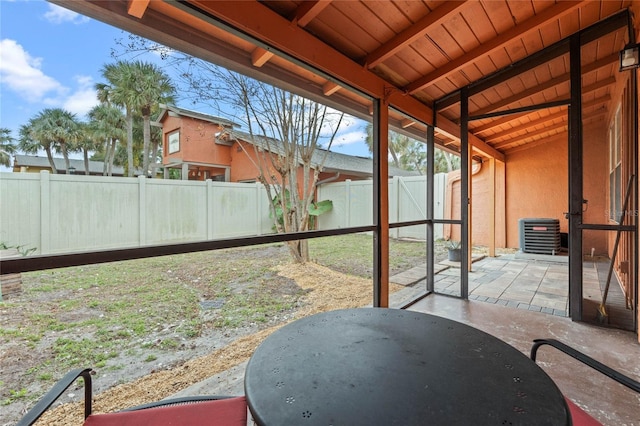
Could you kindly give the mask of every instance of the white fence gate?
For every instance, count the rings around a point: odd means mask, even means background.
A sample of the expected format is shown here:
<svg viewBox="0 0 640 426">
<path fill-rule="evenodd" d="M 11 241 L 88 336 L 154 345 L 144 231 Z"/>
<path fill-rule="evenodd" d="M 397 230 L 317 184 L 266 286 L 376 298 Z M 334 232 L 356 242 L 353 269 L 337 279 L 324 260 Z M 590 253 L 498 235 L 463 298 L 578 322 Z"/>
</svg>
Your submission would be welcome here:
<svg viewBox="0 0 640 426">
<path fill-rule="evenodd" d="M 320 186 L 318 190 L 318 200 L 333 200 L 333 210 L 319 217 L 319 229 L 326 229 L 340 228 L 371 225 L 373 221 L 373 184 L 372 180 L 358 181 L 348 181 L 329 183 Z M 391 223 L 426 219 L 426 176 L 395 177 L 389 181 L 389 219 Z M 440 219 L 444 217 L 446 174 L 440 173 L 435 175 L 434 194 L 434 219 Z M 426 225 L 390 229 L 390 236 L 394 238 L 413 238 L 421 240 L 426 239 Z M 443 238 L 443 225 L 435 225 L 435 239 Z"/>
</svg>

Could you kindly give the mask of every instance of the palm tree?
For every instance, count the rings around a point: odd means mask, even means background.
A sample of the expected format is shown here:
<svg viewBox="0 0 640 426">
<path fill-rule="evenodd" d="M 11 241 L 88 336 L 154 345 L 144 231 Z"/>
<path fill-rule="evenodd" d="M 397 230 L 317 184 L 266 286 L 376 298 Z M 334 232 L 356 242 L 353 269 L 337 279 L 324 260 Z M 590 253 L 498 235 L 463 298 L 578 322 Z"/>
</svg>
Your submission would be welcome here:
<svg viewBox="0 0 640 426">
<path fill-rule="evenodd" d="M 39 123 L 36 117 L 32 117 L 27 124 L 22 125 L 19 130 L 19 139 L 18 148 L 22 151 L 28 154 L 36 154 L 40 149 L 44 149 L 47 155 L 48 160 L 53 174 L 57 174 L 58 172 L 53 157 L 53 142 L 48 139 L 44 139 L 39 129 Z"/>
<path fill-rule="evenodd" d="M 76 145 L 77 151 L 82 151 L 85 173 L 85 175 L 90 175 L 89 152 L 95 152 L 103 148 L 103 139 L 97 134 L 93 130 L 91 123 L 79 123 L 80 136 Z"/>
<path fill-rule="evenodd" d="M 103 141 L 104 145 L 103 149 L 104 153 L 104 163 L 103 174 L 106 176 L 111 176 L 118 141 L 124 140 L 126 135 L 125 126 L 126 128 L 126 120 L 124 115 L 119 108 L 103 103 L 92 108 L 88 114 L 89 120 L 89 130 L 92 134 L 94 139 Z"/>
<path fill-rule="evenodd" d="M 11 130 L 7 128 L 0 128 L 0 165 L 3 165 L 7 167 L 11 167 L 11 154 L 15 153 L 16 147 L 14 143 L 15 141 L 11 135 Z"/>
<path fill-rule="evenodd" d="M 134 165 L 133 146 L 133 127 L 134 113 L 138 112 L 142 115 L 144 124 L 143 137 L 144 142 L 143 149 L 143 168 L 146 174 L 149 164 L 150 118 L 153 106 L 160 102 L 171 101 L 175 89 L 167 75 L 154 65 L 137 61 L 137 62 L 118 61 L 114 64 L 107 64 L 103 66 L 102 75 L 109 83 L 100 83 L 96 85 L 99 101 L 111 103 L 125 108 L 127 128 L 127 160 L 128 176 L 133 176 Z"/>
<path fill-rule="evenodd" d="M 134 62 L 134 70 L 136 75 L 138 95 L 137 100 L 137 106 L 143 118 L 143 162 L 142 167 L 145 174 L 149 173 L 149 166 L 151 143 L 151 131 L 150 120 L 153 109 L 160 103 L 172 103 L 175 89 L 168 76 L 159 68 L 153 64 L 140 62 Z M 155 164 L 155 157 L 152 162 Z"/>
<path fill-rule="evenodd" d="M 30 119 L 27 125 L 23 125 L 20 130 L 20 141 L 19 146 L 22 151 L 29 153 L 36 153 L 41 147 L 46 151 L 53 173 L 58 173 L 53 160 L 52 150 L 63 154 L 66 170 L 67 174 L 70 166 L 68 153 L 76 150 L 75 144 L 79 141 L 80 133 L 79 124 L 74 113 L 58 108 L 44 109 L 34 117 Z"/>
<path fill-rule="evenodd" d="M 76 118 L 75 114 L 60 108 L 55 108 L 51 109 L 44 109 L 36 118 L 39 123 L 39 131 L 42 135 L 42 139 L 48 139 L 53 143 L 53 147 L 57 152 L 62 154 L 64 159 L 67 174 L 70 168 L 69 153 L 76 150 L 75 143 L 78 142 L 80 134 L 79 123 Z"/>
<path fill-rule="evenodd" d="M 127 174 L 130 178 L 134 176 L 133 157 L 133 115 L 137 102 L 137 96 L 135 76 L 131 63 L 124 61 L 118 61 L 117 63 L 104 65 L 101 71 L 102 75 L 109 83 L 99 83 L 95 85 L 98 95 L 98 100 L 104 103 L 111 104 L 125 108 L 126 130 Z"/>
</svg>

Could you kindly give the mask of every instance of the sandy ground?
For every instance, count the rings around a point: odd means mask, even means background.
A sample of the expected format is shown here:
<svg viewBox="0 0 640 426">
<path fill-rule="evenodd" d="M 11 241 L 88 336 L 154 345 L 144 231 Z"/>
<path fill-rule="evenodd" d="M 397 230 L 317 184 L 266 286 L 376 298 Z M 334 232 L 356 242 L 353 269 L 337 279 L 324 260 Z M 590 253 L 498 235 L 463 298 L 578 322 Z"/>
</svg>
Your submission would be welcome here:
<svg viewBox="0 0 640 426">
<path fill-rule="evenodd" d="M 131 382 L 118 385 L 94 396 L 93 413 L 110 412 L 133 406 L 166 398 L 192 385 L 248 360 L 255 349 L 268 335 L 286 323 L 286 322 L 237 339 L 231 343 L 207 355 L 192 359 L 175 368 L 155 372 Z M 303 265 L 291 264 L 279 267 L 278 274 L 293 280 L 307 292 L 303 297 L 301 307 L 289 321 L 328 310 L 366 306 L 370 304 L 372 299 L 372 285 L 370 280 L 345 275 L 313 263 Z M 83 404 L 79 402 L 64 404 L 50 410 L 35 424 L 40 425 L 81 425 L 83 421 Z M 390 293 L 397 291 L 403 287 L 391 283 Z"/>
</svg>

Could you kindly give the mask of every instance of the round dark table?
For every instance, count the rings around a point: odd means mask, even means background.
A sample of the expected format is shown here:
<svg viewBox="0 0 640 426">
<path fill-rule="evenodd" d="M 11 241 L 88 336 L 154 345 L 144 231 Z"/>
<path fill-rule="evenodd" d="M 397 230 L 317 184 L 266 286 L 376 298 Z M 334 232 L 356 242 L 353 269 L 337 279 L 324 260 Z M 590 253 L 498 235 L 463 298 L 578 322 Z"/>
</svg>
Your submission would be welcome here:
<svg viewBox="0 0 640 426">
<path fill-rule="evenodd" d="M 258 347 L 248 363 L 245 374 L 245 391 L 250 411 L 258 425 L 283 426 L 318 425 L 329 426 L 348 425 L 566 425 L 571 423 L 563 396 L 555 384 L 543 370 L 522 353 L 499 339 L 467 325 L 440 317 L 411 311 L 376 308 L 361 308 L 325 312 L 298 320 L 283 327 L 272 334 Z"/>
</svg>

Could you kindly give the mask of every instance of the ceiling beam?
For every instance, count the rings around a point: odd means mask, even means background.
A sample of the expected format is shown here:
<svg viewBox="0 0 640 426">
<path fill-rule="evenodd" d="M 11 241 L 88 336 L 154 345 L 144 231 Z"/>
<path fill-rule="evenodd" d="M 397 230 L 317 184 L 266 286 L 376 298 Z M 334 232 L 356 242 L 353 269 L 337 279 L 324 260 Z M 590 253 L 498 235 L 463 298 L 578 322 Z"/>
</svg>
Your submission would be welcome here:
<svg viewBox="0 0 640 426">
<path fill-rule="evenodd" d="M 203 17 L 210 16 L 209 22 L 226 28 L 230 26 L 250 41 L 259 41 L 286 55 L 289 59 L 299 61 L 321 72 L 326 74 L 367 95 L 384 100 L 402 112 L 427 124 L 433 125 L 433 111 L 431 107 L 406 94 L 406 93 L 329 46 L 300 27 L 291 25 L 288 21 L 257 1 L 245 1 L 242 8 L 238 8 L 235 2 L 195 0 L 190 0 L 189 4 L 175 3 L 175 7 L 191 9 L 194 14 L 203 13 Z M 475 149 L 484 155 L 504 161 L 504 155 L 487 144 L 476 136 L 469 134 L 469 139 Z M 460 127 L 445 117 L 438 114 L 436 127 L 456 139 L 460 139 Z"/>
<path fill-rule="evenodd" d="M 537 136 L 543 135 L 556 130 L 560 130 L 568 128 L 568 122 L 563 122 L 552 126 L 546 127 L 537 131 L 529 132 L 525 135 L 515 138 L 513 138 L 507 141 L 495 144 L 494 147 L 497 149 L 508 149 L 509 146 L 520 143 L 527 140 Z M 606 113 L 606 109 L 602 109 L 586 115 L 583 115 L 583 120 L 590 119 Z"/>
<path fill-rule="evenodd" d="M 128 0 L 127 10 L 128 14 L 137 18 L 142 18 L 151 0 Z"/>
<path fill-rule="evenodd" d="M 343 54 L 335 50 L 305 30 L 291 23 L 258 1 L 244 1 L 240 9 L 234 1 L 221 1 L 189 0 L 188 3 L 172 3 L 170 4 L 225 30 L 235 30 L 236 35 L 254 43 L 259 42 L 266 48 L 272 48 L 274 52 L 279 52 L 286 59 L 299 62 L 340 81 L 366 95 L 387 100 L 402 110 L 426 123 L 431 123 L 432 109 L 412 97 L 406 96 L 390 83 L 366 69 Z"/>
<path fill-rule="evenodd" d="M 495 119 L 487 123 L 477 127 L 472 128 L 471 131 L 476 135 L 493 129 L 507 123 L 528 115 L 537 113 L 539 111 L 532 111 L 528 112 L 524 112 L 513 114 L 506 115 L 497 119 Z"/>
<path fill-rule="evenodd" d="M 476 48 L 458 58 L 438 67 L 432 72 L 405 86 L 405 90 L 412 94 L 448 76 L 482 56 L 487 55 L 502 47 L 513 40 L 521 37 L 530 31 L 537 30 L 548 21 L 555 20 L 579 7 L 584 1 L 562 1 L 544 10 L 539 14 L 529 19 L 492 39 L 482 43 Z"/>
<path fill-rule="evenodd" d="M 535 94 L 549 89 L 560 84 L 568 82 L 570 77 L 570 72 L 562 75 L 532 87 L 524 91 L 494 103 L 484 108 L 474 111 L 472 115 L 483 115 L 514 103 L 518 102 Z M 619 59 L 617 54 L 614 54 L 584 66 L 581 69 L 583 76 L 596 71 L 604 67 L 618 62 Z"/>
<path fill-rule="evenodd" d="M 616 83 L 615 77 L 610 77 L 606 79 L 588 86 L 583 87 L 582 91 L 582 95 L 584 96 L 589 93 L 608 86 L 612 85 Z M 501 123 L 498 124 L 501 125 L 518 118 L 514 116 L 508 116 L 504 118 L 499 120 L 494 120 Z M 479 133 L 495 126 L 490 127 L 486 125 L 481 128 L 471 130 L 475 133 Z M 559 96 L 551 101 L 558 100 L 565 98 L 563 96 Z M 610 98 L 610 95 L 607 95 L 599 99 Z M 583 105 L 588 105 L 592 102 L 588 102 Z"/>
<path fill-rule="evenodd" d="M 559 133 L 550 138 L 546 138 L 542 139 L 522 145 L 519 145 L 515 147 L 505 150 L 507 155 L 507 156 L 518 152 L 534 148 L 538 146 L 550 143 L 562 143 L 566 142 L 568 135 L 568 131 L 564 131 L 566 132 Z"/>
<path fill-rule="evenodd" d="M 407 128 L 417 123 L 413 120 L 407 119 L 403 119 L 401 122 L 402 129 L 403 128 Z"/>
<path fill-rule="evenodd" d="M 256 67 L 261 67 L 270 59 L 275 55 L 271 52 L 261 47 L 256 47 L 251 55 L 252 61 L 252 65 Z"/>
<path fill-rule="evenodd" d="M 336 92 L 340 89 L 339 85 L 331 81 L 329 81 L 323 85 L 323 92 L 325 96 L 329 96 Z"/>
<path fill-rule="evenodd" d="M 354 103 L 349 96 L 340 96 L 341 90 L 328 97 L 322 93 L 322 86 L 310 85 L 308 81 L 270 65 L 270 60 L 258 72 L 251 64 L 251 56 L 243 51 L 232 49 L 217 41 L 208 25 L 249 41 L 286 59 L 299 66 L 307 68 L 322 76 L 327 76 L 346 90 L 356 90 L 359 95 L 378 98 L 408 116 L 428 125 L 433 125 L 433 111 L 431 107 L 404 92 L 349 58 L 331 48 L 313 36 L 256 1 L 244 1 L 242 10 L 238 10 L 236 2 L 193 0 L 189 4 L 172 0 L 152 3 L 142 19 L 138 20 L 128 15 L 125 1 L 98 2 L 73 0 L 49 0 L 69 9 L 224 67 L 298 94 L 302 93 L 309 98 L 360 118 L 369 117 L 365 107 Z M 454 139 L 460 139 L 460 127 L 445 117 L 438 114 L 436 131 Z M 503 162 L 506 156 L 470 133 L 469 140 L 478 152 Z M 204 10 L 200 11 L 196 5 L 202 5 Z"/>
<path fill-rule="evenodd" d="M 332 0 L 318 0 L 312 1 L 303 1 L 300 5 L 295 11 L 294 15 L 291 20 L 294 24 L 304 28 L 307 25 L 323 10 L 330 4 Z"/>
<path fill-rule="evenodd" d="M 493 120 L 490 122 L 472 129 L 471 132 L 477 135 L 495 128 L 520 118 L 527 115 L 536 113 L 537 111 L 505 115 L 504 117 Z M 612 85 L 616 83 L 615 77 L 610 77 L 588 86 L 582 87 L 582 95 L 584 96 L 592 92 L 610 85 Z M 549 101 L 550 102 L 558 101 L 565 98 L 565 96 L 559 96 Z"/>
<path fill-rule="evenodd" d="M 546 123 L 561 118 L 567 118 L 567 109 L 562 110 L 548 115 L 528 122 L 492 135 L 484 139 L 487 143 L 493 143 L 512 134 L 520 132 Z M 608 102 L 611 100 L 610 94 L 582 104 L 583 109 L 587 108 Z"/>
<path fill-rule="evenodd" d="M 569 52 L 569 38 L 567 37 L 510 65 L 471 83 L 467 86 L 469 96 L 473 96 L 520 74 L 533 69 L 551 60 Z M 629 11 L 624 9 L 588 27 L 581 30 L 573 36 L 579 38 L 581 46 L 585 45 L 603 36 L 628 27 L 629 17 Z M 437 106 L 438 111 L 460 102 L 460 90 L 458 89 L 442 97 L 434 102 Z"/>
<path fill-rule="evenodd" d="M 391 39 L 366 56 L 365 61 L 365 66 L 369 69 L 373 68 L 382 62 L 395 54 L 426 34 L 432 27 L 441 23 L 451 15 L 457 12 L 466 3 L 463 1 L 448 1 L 435 9 L 416 22 L 399 33 Z"/>
</svg>

